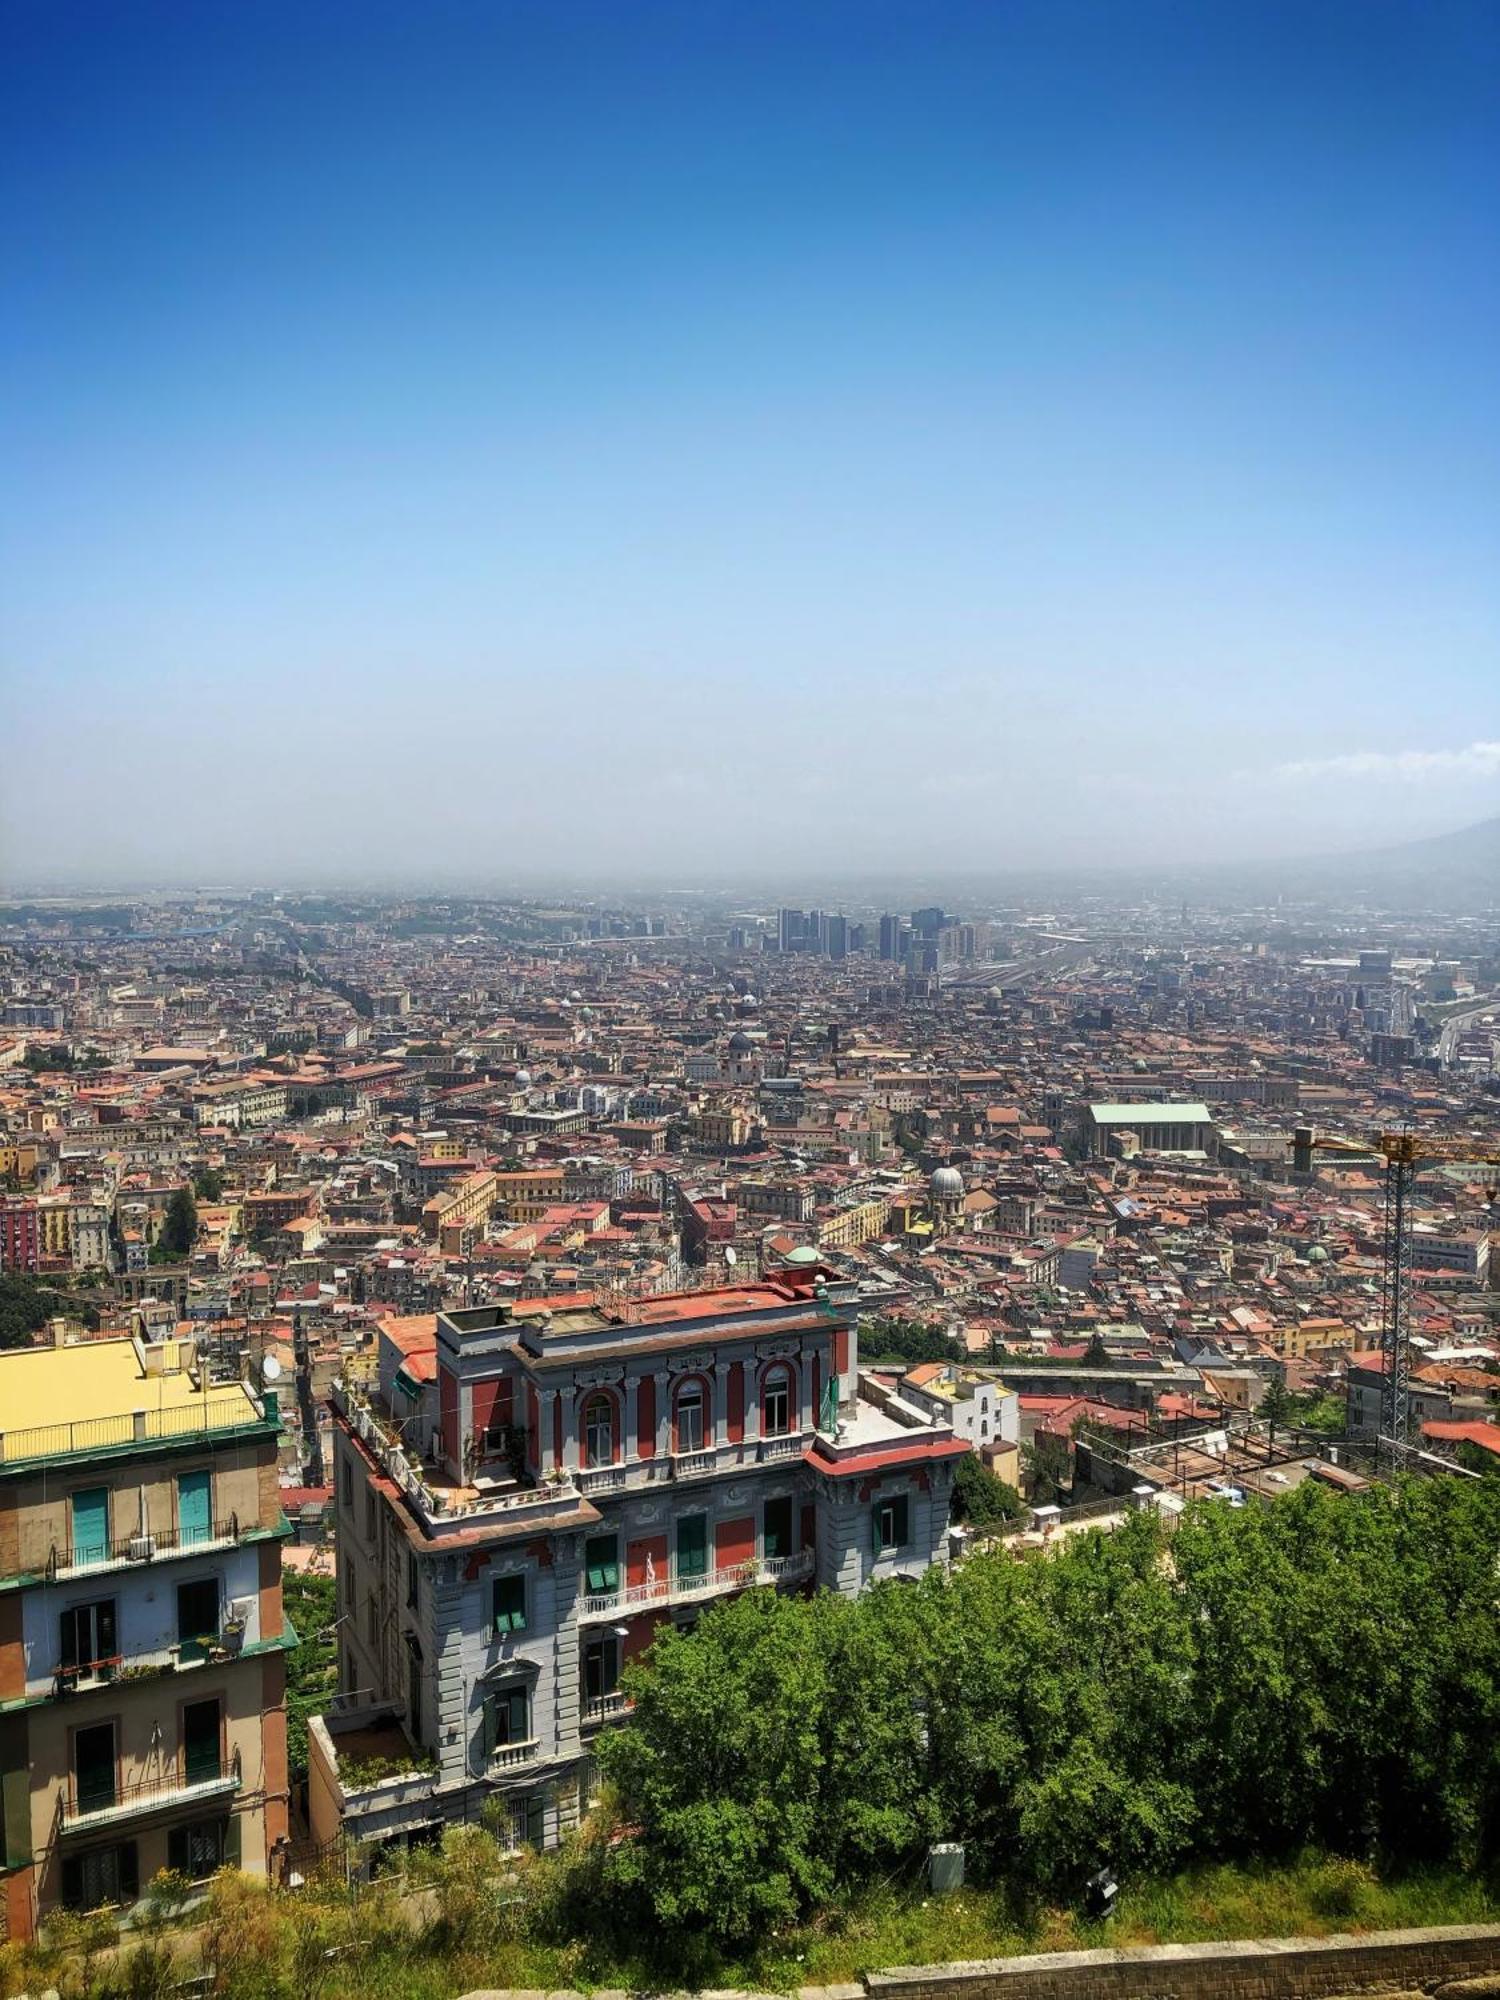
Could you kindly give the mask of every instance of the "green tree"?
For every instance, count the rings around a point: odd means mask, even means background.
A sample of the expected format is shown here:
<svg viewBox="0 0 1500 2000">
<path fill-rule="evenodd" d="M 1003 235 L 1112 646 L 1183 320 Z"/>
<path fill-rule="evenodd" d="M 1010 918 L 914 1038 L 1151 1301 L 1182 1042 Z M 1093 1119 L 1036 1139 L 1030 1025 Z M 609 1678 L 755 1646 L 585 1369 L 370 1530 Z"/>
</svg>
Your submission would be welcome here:
<svg viewBox="0 0 1500 2000">
<path fill-rule="evenodd" d="M 210 1204 L 216 1204 L 222 1200 L 224 1188 L 223 1178 L 218 1170 L 210 1166 L 206 1166 L 198 1170 L 194 1177 L 193 1188 L 196 1198 Z"/>
<path fill-rule="evenodd" d="M 1031 1501 L 1036 1505 L 1053 1505 L 1065 1488 L 1071 1486 L 1073 1474 L 1073 1448 L 1069 1440 L 1045 1431 L 1038 1431 L 1029 1445 L 1022 1446 L 1022 1460 L 1028 1476 Z"/>
<path fill-rule="evenodd" d="M 1256 1414 L 1268 1423 L 1274 1425 L 1285 1425 L 1290 1419 L 1291 1399 L 1283 1378 L 1279 1375 L 1271 1377 Z"/>
<path fill-rule="evenodd" d="M 1023 1519 L 1027 1509 L 1015 1489 L 996 1475 L 975 1452 L 971 1452 L 957 1462 L 952 1505 L 953 1520 L 979 1528 L 999 1527 Z"/>
<path fill-rule="evenodd" d="M 335 1578 L 288 1570 L 283 1579 L 283 1607 L 300 1641 L 287 1658 L 286 1707 L 289 1770 L 295 1781 L 306 1777 L 308 1768 L 308 1717 L 324 1712 L 336 1691 L 338 1660 L 335 1626 L 338 1615 Z"/>
<path fill-rule="evenodd" d="M 176 1190 L 169 1201 L 159 1240 L 160 1247 L 173 1259 L 190 1256 L 196 1243 L 198 1231 L 198 1221 L 196 1204 L 191 1187 L 185 1186 Z"/>
</svg>

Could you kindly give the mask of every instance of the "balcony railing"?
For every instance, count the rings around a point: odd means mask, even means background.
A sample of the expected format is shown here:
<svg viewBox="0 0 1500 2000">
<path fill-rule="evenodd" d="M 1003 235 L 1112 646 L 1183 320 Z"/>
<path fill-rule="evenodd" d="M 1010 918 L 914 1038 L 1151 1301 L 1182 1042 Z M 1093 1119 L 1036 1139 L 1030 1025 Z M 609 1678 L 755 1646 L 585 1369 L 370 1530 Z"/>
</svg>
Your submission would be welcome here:
<svg viewBox="0 0 1500 2000">
<path fill-rule="evenodd" d="M 631 1706 L 622 1690 L 615 1690 L 600 1696 L 587 1699 L 584 1704 L 583 1719 L 586 1724 L 597 1724 L 627 1713 Z"/>
<path fill-rule="evenodd" d="M 160 1409 L 143 1409 L 105 1417 L 0 1432 L 0 1463 L 11 1464 L 32 1460 L 53 1460 L 141 1444 L 253 1427 L 275 1419 L 246 1388 L 240 1386 L 194 1396 L 189 1402 Z"/>
<path fill-rule="evenodd" d="M 60 1813 L 63 1830 L 93 1826 L 107 1821 L 142 1814 L 226 1792 L 238 1792 L 242 1782 L 241 1754 L 236 1749 L 227 1760 L 216 1757 L 202 1763 L 179 1760 L 157 1775 L 119 1783 L 111 1773 L 92 1781 L 71 1780 L 61 1797 Z"/>
<path fill-rule="evenodd" d="M 536 1739 L 519 1743 L 500 1745 L 490 1752 L 487 1761 L 488 1771 L 492 1774 L 512 1770 L 536 1761 L 540 1745 Z"/>
<path fill-rule="evenodd" d="M 579 1489 L 586 1494 L 623 1490 L 627 1484 L 628 1468 L 623 1464 L 583 1468 L 575 1475 Z"/>
<path fill-rule="evenodd" d="M 761 1438 L 758 1445 L 758 1457 L 761 1463 L 773 1462 L 801 1457 L 806 1447 L 806 1439 L 799 1433 Z"/>
<path fill-rule="evenodd" d="M 87 1692 L 97 1687 L 143 1681 L 210 1663 L 221 1664 L 230 1661 L 242 1651 L 246 1640 L 243 1626 L 231 1625 L 216 1633 L 180 1641 L 169 1648 L 108 1657 L 62 1666 L 57 1670 L 53 1691 L 60 1697 Z"/>
<path fill-rule="evenodd" d="M 226 1520 L 200 1532 L 177 1530 L 139 1534 L 85 1548 L 61 1548 L 53 1543 L 44 1573 L 49 1582 L 85 1571 L 119 1565 L 149 1562 L 156 1559 L 197 1552 L 239 1542 L 242 1529 L 236 1512 Z"/>
<path fill-rule="evenodd" d="M 676 1454 L 671 1458 L 671 1472 L 674 1480 L 692 1479 L 710 1475 L 717 1469 L 718 1455 L 716 1448 L 709 1447 L 701 1450 Z"/>
<path fill-rule="evenodd" d="M 775 1584 L 803 1579 L 813 1574 L 816 1554 L 811 1549 L 783 1557 L 752 1558 L 740 1563 L 709 1568 L 696 1572 L 678 1572 L 607 1591 L 590 1593 L 584 1598 L 583 1615 L 585 1620 L 626 1614 L 655 1605 L 669 1605 L 689 1602 L 760 1583 Z"/>
</svg>

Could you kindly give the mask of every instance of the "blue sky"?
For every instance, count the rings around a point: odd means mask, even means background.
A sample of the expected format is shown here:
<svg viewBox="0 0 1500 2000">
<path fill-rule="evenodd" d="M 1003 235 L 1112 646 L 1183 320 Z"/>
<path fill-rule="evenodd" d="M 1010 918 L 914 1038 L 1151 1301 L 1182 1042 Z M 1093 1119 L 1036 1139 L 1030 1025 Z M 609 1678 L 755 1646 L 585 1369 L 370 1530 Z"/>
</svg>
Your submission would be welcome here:
<svg viewBox="0 0 1500 2000">
<path fill-rule="evenodd" d="M 5 681 L 0 877 L 496 880 L 536 872 L 796 871 L 1258 855 L 1441 830 L 1500 807 L 1500 10 L 1487 4 L 1107 0 L 451 4 L 105 6 L 5 0 L 0 31 L 0 666 Z"/>
</svg>

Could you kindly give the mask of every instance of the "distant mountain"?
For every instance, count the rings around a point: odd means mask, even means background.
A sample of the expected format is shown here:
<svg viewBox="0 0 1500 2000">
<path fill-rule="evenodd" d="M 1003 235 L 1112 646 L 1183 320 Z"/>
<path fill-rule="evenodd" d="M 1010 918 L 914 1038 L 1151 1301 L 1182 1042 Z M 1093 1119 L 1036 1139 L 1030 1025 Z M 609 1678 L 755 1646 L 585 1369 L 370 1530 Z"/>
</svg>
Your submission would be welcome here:
<svg viewBox="0 0 1500 2000">
<path fill-rule="evenodd" d="M 1231 872 L 1236 881 L 1274 887 L 1279 894 L 1297 897 L 1323 895 L 1390 910 L 1417 913 L 1500 909 L 1500 815 L 1460 830 L 1405 843 L 1342 854 L 1236 867 Z"/>
</svg>

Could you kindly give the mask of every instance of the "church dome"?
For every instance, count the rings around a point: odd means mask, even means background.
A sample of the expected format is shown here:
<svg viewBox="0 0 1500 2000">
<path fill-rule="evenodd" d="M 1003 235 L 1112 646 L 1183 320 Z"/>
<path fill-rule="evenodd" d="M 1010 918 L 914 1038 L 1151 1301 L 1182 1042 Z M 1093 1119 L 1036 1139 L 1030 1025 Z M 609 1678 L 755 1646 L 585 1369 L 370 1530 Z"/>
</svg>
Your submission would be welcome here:
<svg viewBox="0 0 1500 2000">
<path fill-rule="evenodd" d="M 963 1177 L 956 1168 L 946 1166 L 937 1168 L 930 1177 L 929 1192 L 934 1199 L 961 1199 L 965 1191 Z"/>
<path fill-rule="evenodd" d="M 750 1037 L 742 1029 L 730 1035 L 727 1046 L 731 1053 L 742 1054 L 750 1052 L 754 1046 Z"/>
</svg>

